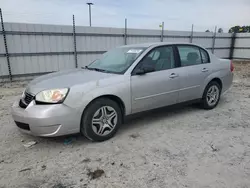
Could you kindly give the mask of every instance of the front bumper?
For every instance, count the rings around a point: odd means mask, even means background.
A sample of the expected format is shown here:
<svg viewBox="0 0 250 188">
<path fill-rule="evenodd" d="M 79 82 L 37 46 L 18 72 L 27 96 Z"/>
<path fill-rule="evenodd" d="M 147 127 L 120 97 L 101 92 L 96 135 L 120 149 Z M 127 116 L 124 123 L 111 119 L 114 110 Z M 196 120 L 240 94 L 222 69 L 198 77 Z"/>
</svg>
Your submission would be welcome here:
<svg viewBox="0 0 250 188">
<path fill-rule="evenodd" d="M 19 100 L 14 102 L 14 103 L 11 109 L 11 113 L 14 120 L 18 126 L 21 131 L 30 134 L 37 136 L 50 137 L 59 136 L 76 133 L 80 132 L 80 123 L 81 117 L 80 113 L 78 113 L 76 109 L 72 109 L 64 104 L 42 105 L 36 105 L 34 100 L 29 104 L 26 109 L 19 107 Z"/>
</svg>

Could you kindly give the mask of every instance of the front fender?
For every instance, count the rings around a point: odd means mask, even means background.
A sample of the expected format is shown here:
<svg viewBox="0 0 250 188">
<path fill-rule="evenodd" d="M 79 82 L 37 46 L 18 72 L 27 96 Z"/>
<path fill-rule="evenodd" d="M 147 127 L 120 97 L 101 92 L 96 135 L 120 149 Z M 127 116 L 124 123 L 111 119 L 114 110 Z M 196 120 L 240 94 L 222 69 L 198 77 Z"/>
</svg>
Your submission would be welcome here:
<svg viewBox="0 0 250 188">
<path fill-rule="evenodd" d="M 131 113 L 131 100 L 130 83 L 130 79 L 121 79 L 120 81 L 116 80 L 108 84 L 103 84 L 102 81 L 98 81 L 79 86 L 75 86 L 71 88 L 69 95 L 66 99 L 64 103 L 67 105 L 77 109 L 80 114 L 82 114 L 82 113 L 88 104 L 95 99 L 102 96 L 107 95 L 112 95 L 117 97 L 121 99 L 123 102 L 125 106 L 125 115 L 127 115 Z"/>
</svg>

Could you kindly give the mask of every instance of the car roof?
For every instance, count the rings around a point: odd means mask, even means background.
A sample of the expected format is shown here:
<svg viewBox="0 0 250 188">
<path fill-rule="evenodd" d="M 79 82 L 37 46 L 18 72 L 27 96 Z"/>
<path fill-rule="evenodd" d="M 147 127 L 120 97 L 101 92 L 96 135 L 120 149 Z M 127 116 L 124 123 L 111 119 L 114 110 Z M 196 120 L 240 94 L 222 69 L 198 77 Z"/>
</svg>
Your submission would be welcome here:
<svg viewBox="0 0 250 188">
<path fill-rule="evenodd" d="M 192 45 L 201 46 L 193 43 L 183 42 L 153 42 L 151 43 L 142 43 L 129 45 L 119 46 L 122 47 L 126 47 L 137 48 L 141 48 L 139 47 L 143 48 L 147 48 L 153 46 L 155 47 L 165 45 L 181 44 L 185 44 Z"/>
</svg>

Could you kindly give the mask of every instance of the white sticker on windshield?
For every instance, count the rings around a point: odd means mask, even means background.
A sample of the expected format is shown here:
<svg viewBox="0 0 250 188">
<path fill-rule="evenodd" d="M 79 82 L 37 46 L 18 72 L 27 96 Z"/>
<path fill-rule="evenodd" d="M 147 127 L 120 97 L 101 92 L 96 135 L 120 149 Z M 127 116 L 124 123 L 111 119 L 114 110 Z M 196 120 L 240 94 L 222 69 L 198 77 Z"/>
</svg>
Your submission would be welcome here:
<svg viewBox="0 0 250 188">
<path fill-rule="evenodd" d="M 136 53 L 136 54 L 141 52 L 143 50 L 141 49 L 131 49 L 126 53 Z"/>
</svg>

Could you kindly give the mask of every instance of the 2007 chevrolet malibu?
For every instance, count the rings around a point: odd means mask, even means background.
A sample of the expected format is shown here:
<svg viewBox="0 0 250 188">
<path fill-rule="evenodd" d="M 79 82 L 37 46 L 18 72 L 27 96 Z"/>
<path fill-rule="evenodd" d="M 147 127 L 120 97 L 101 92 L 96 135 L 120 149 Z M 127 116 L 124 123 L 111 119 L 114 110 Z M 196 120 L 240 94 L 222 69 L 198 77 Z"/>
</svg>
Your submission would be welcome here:
<svg viewBox="0 0 250 188">
<path fill-rule="evenodd" d="M 205 49 L 197 45 L 177 43 L 153 43 L 149 44 L 141 44 L 122 46 L 107 52 L 99 59 L 96 60 L 89 65 L 80 69 L 68 70 L 58 72 L 42 76 L 31 81 L 20 98 L 12 105 L 12 116 L 17 126 L 24 132 L 39 136 L 50 137 L 76 133 L 81 133 L 91 140 L 96 141 L 103 141 L 109 139 L 116 133 L 125 116 L 139 112 L 189 101 L 198 101 L 204 109 L 210 109 L 215 108 L 220 99 L 221 94 L 228 90 L 232 83 L 233 77 L 233 65 L 231 61 L 219 59 Z"/>
</svg>

